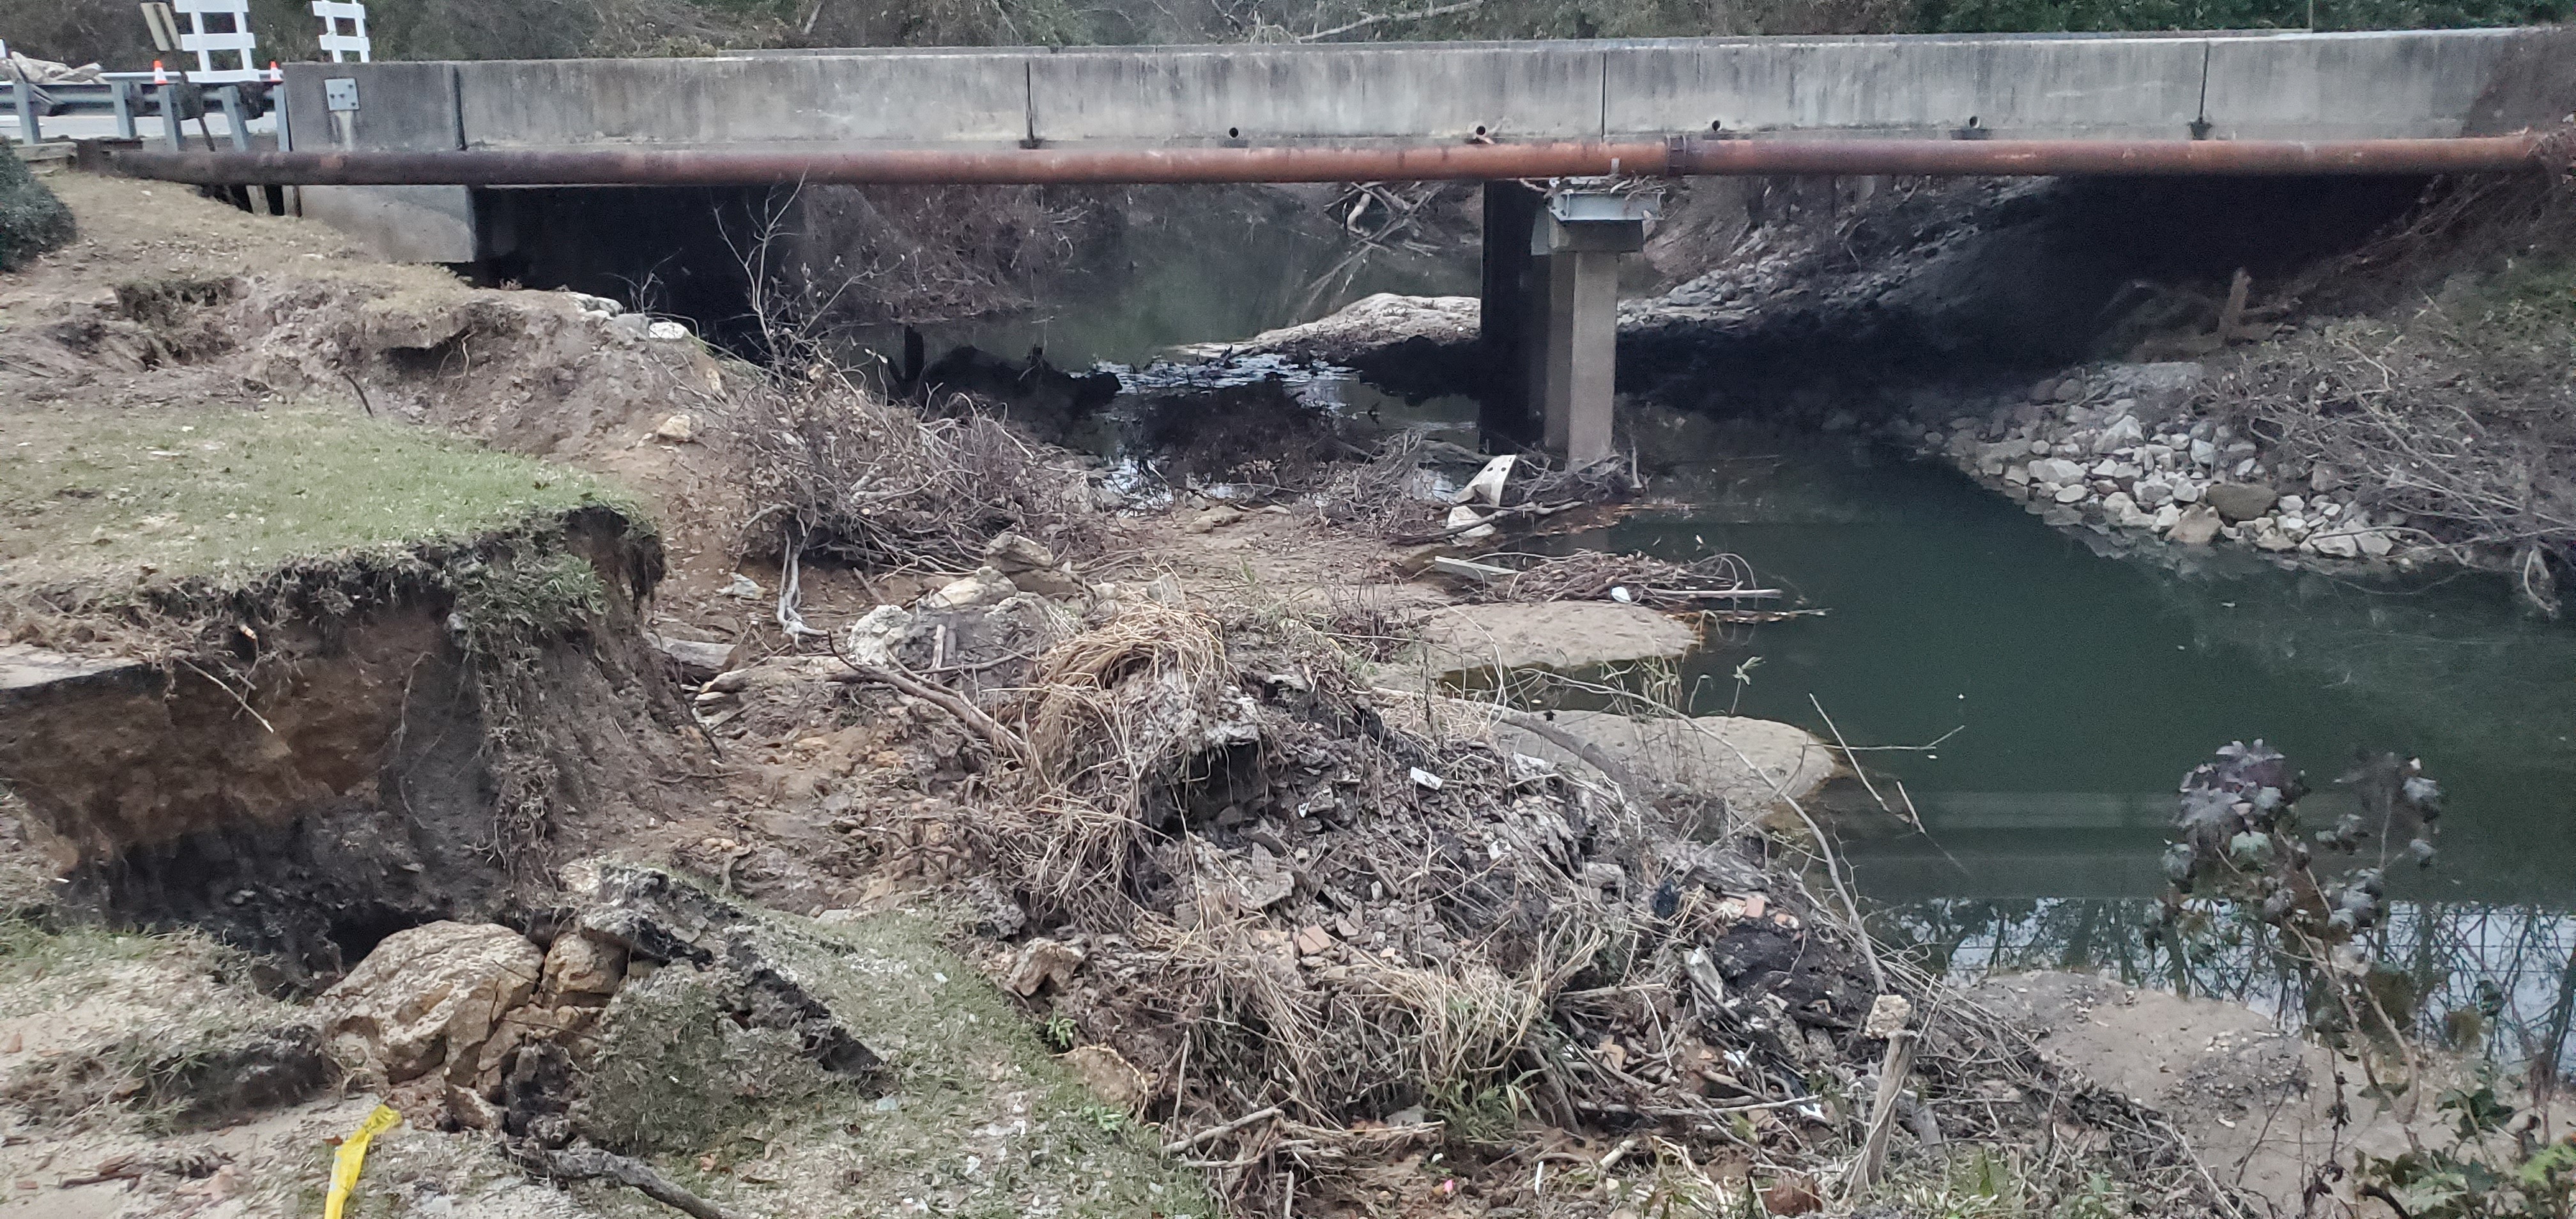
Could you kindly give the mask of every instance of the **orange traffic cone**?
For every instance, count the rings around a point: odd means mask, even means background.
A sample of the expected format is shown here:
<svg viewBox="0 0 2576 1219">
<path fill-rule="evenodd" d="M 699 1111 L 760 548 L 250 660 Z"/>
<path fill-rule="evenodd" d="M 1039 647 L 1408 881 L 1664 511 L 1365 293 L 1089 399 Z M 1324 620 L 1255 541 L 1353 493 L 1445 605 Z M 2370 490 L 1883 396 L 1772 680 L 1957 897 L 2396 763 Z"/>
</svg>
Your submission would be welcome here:
<svg viewBox="0 0 2576 1219">
<path fill-rule="evenodd" d="M 278 61 L 272 60 L 268 70 L 267 82 L 273 84 L 283 84 L 282 70 L 279 65 Z"/>
<path fill-rule="evenodd" d="M 162 61 L 156 59 L 153 63 L 153 85 L 158 86 L 167 86 L 170 82 Z"/>
</svg>

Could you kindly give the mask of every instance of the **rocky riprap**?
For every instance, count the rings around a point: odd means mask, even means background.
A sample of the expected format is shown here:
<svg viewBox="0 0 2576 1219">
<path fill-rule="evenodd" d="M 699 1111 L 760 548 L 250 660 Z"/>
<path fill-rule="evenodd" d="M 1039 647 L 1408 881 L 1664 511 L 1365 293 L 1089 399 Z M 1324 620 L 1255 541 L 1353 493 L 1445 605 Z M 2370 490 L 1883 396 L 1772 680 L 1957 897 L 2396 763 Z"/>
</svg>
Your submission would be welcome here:
<svg viewBox="0 0 2576 1219">
<path fill-rule="evenodd" d="M 1940 457 L 2059 525 L 2091 524 L 2188 545 L 2235 543 L 2287 558 L 2404 561 L 2411 533 L 2401 515 L 2372 512 L 2350 476 L 2328 465 L 2302 461 L 2189 407 L 2204 370 L 2197 363 L 2105 364 L 2042 380 L 2025 393 L 1921 403 L 1884 424 L 1883 434 L 1928 456 Z M 1857 427 L 1857 416 L 1842 411 L 1823 420 L 1828 431 Z"/>
</svg>

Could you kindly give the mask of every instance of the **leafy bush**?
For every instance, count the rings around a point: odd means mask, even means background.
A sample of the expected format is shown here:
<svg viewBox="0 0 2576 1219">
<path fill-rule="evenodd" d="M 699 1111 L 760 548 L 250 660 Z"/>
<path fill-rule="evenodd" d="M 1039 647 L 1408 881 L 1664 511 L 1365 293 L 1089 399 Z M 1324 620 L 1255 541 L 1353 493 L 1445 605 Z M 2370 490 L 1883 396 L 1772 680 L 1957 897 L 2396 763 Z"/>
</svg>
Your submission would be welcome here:
<svg viewBox="0 0 2576 1219">
<path fill-rule="evenodd" d="M 2491 1079 L 2479 1079 L 2474 1086 L 2444 1092 L 2437 1107 L 2452 1118 L 2453 1141 L 2447 1147 L 2419 1146 L 2391 1158 L 2360 1154 L 2356 1177 L 2361 1195 L 2380 1199 L 2415 1219 L 2562 1219 L 2576 1209 L 2576 1141 L 2536 1142 L 2537 1115 L 2516 1110 L 2497 1096 Z"/>
<path fill-rule="evenodd" d="M 77 235 L 71 211 L 12 153 L 0 150 L 0 271 L 17 270 L 36 256 L 65 245 Z"/>
</svg>

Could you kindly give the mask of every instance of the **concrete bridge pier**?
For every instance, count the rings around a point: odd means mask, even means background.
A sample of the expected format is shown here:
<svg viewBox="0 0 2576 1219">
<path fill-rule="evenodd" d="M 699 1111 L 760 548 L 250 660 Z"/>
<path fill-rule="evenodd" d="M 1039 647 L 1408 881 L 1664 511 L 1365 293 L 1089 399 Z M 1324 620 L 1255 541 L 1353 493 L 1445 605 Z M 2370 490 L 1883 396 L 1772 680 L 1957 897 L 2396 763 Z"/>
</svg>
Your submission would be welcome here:
<svg viewBox="0 0 2576 1219">
<path fill-rule="evenodd" d="M 1578 468 L 1611 456 L 1620 255 L 1641 249 L 1652 202 L 1642 197 L 1602 191 L 1560 191 L 1545 197 L 1518 182 L 1495 182 L 1486 184 L 1481 338 L 1496 361 L 1498 386 L 1484 413 L 1488 431 L 1525 444 L 1534 439 Z"/>
</svg>

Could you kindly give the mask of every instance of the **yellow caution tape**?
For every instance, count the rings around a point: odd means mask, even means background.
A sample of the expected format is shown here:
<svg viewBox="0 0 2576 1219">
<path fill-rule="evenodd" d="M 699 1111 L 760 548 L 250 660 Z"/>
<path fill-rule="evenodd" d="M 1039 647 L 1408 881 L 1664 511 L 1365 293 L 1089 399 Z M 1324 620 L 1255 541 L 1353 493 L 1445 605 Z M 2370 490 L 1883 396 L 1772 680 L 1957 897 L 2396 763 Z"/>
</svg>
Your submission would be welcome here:
<svg viewBox="0 0 2576 1219">
<path fill-rule="evenodd" d="M 326 1219 L 342 1219 L 343 1211 L 358 1180 L 368 1149 L 374 1137 L 400 1122 L 402 1115 L 381 1103 L 340 1145 L 337 1150 L 324 1214 Z"/>
</svg>

